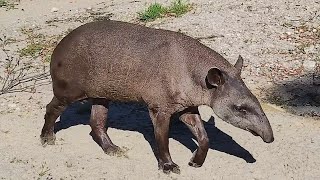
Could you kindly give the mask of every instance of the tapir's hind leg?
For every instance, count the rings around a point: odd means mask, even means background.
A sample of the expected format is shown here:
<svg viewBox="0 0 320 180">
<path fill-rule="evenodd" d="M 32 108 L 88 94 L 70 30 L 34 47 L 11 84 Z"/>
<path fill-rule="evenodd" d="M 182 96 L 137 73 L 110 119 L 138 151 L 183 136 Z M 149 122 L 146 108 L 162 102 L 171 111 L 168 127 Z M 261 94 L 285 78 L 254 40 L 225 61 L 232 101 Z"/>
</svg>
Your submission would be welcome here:
<svg viewBox="0 0 320 180">
<path fill-rule="evenodd" d="M 105 153 L 111 155 L 122 155 L 122 150 L 117 146 L 113 144 L 111 140 L 107 134 L 107 131 L 105 127 L 107 119 L 108 107 L 108 101 L 104 99 L 93 99 L 93 103 L 91 113 L 90 121 L 90 125 L 92 129 L 92 133 L 91 133 L 94 139 L 102 148 Z"/>
<path fill-rule="evenodd" d="M 49 145 L 53 145 L 55 142 L 54 127 L 56 119 L 60 116 L 65 109 L 66 107 L 66 105 L 60 101 L 54 96 L 50 103 L 46 106 L 45 122 L 40 136 L 42 145 L 49 144 Z"/>
</svg>

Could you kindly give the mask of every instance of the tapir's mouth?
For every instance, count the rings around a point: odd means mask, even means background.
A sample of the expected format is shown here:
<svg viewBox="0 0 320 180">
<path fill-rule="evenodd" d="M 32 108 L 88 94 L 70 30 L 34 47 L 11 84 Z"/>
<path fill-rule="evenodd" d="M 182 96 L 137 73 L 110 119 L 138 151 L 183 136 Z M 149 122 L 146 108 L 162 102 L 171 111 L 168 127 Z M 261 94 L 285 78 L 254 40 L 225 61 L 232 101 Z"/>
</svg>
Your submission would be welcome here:
<svg viewBox="0 0 320 180">
<path fill-rule="evenodd" d="M 269 143 L 273 142 L 274 140 L 273 134 L 269 135 L 271 136 L 266 136 L 263 134 L 262 133 L 261 138 L 262 138 L 264 142 Z M 245 129 L 250 132 L 255 136 L 260 136 L 258 133 L 251 129 L 247 128 Z"/>
<path fill-rule="evenodd" d="M 255 136 L 259 136 L 259 134 L 252 130 L 248 128 L 246 128 L 246 130 L 253 134 Z"/>
</svg>

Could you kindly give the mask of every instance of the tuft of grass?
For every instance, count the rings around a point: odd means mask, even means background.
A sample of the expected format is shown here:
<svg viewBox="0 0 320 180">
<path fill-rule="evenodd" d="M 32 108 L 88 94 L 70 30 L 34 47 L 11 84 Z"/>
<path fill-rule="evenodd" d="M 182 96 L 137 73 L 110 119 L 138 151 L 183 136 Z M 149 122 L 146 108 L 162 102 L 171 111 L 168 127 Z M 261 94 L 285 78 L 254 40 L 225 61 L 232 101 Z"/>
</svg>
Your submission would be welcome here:
<svg viewBox="0 0 320 180">
<path fill-rule="evenodd" d="M 45 175 L 50 171 L 49 167 L 46 166 L 46 162 L 45 162 L 41 165 L 40 170 L 41 171 L 37 174 L 41 177 Z M 39 177 L 38 179 L 40 179 Z"/>
<path fill-rule="evenodd" d="M 161 17 L 168 12 L 167 8 L 163 7 L 162 5 L 158 3 L 153 3 L 155 4 L 151 4 L 144 12 L 137 13 L 139 14 L 139 20 L 144 21 L 152 21 L 156 19 Z"/>
<path fill-rule="evenodd" d="M 17 4 L 10 2 L 7 1 L 9 0 L 0 0 L 0 7 L 3 7 L 7 9 L 8 10 L 16 8 L 15 7 L 16 4 L 17 6 Z"/>
<path fill-rule="evenodd" d="M 154 3 L 150 5 L 147 9 L 142 12 L 140 12 L 138 13 L 139 17 L 139 20 L 142 21 L 146 22 L 156 20 L 154 19 L 161 18 L 167 16 L 172 16 L 177 17 L 182 15 L 186 13 L 192 9 L 192 8 L 191 4 L 189 4 L 181 0 L 174 0 L 169 7 L 166 7 L 158 3 Z"/>
<path fill-rule="evenodd" d="M 65 34 L 46 36 L 43 34 L 39 34 L 35 32 L 35 29 L 28 29 L 22 28 L 21 31 L 23 34 L 27 36 L 26 40 L 27 42 L 27 46 L 23 48 L 18 51 L 20 57 L 30 57 L 34 58 L 41 57 L 42 62 L 50 62 L 52 52 L 55 47 Z"/>
<path fill-rule="evenodd" d="M 20 56 L 21 57 L 26 56 L 30 56 L 34 58 L 38 56 L 39 56 L 40 52 L 44 49 L 44 45 L 40 43 L 35 43 L 31 42 L 33 43 L 29 44 L 24 48 L 18 51 Z"/>
<path fill-rule="evenodd" d="M 0 7 L 6 7 L 8 4 L 9 3 L 5 0 L 0 0 Z"/>
<path fill-rule="evenodd" d="M 183 2 L 182 0 L 177 0 L 173 1 L 171 6 L 170 6 L 168 10 L 170 12 L 168 13 L 173 13 L 175 17 L 176 16 L 180 16 L 186 13 L 191 10 L 191 5 Z"/>
</svg>

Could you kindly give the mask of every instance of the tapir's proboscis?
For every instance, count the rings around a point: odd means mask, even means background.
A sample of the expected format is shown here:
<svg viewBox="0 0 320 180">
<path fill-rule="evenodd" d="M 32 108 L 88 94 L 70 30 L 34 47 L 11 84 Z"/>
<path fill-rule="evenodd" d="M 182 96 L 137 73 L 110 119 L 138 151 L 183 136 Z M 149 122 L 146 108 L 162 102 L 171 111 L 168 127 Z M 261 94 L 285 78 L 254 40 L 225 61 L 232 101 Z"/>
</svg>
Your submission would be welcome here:
<svg viewBox="0 0 320 180">
<path fill-rule="evenodd" d="M 199 167 L 203 165 L 207 154 L 209 140 L 197 108 L 200 104 L 210 106 L 218 117 L 231 124 L 261 137 L 263 141 L 269 143 L 274 140 L 272 128 L 257 99 L 245 85 L 240 76 L 243 63 L 241 55 L 234 66 L 216 52 L 190 37 L 177 32 L 150 28 L 138 25 L 122 22 L 107 20 L 85 24 L 75 29 L 62 39 L 53 52 L 50 67 L 54 96 L 52 100 L 46 107 L 45 122 L 41 135 L 41 143 L 46 144 L 54 144 L 55 139 L 54 126 L 56 119 L 60 116 L 67 106 L 74 102 L 82 100 L 88 100 L 92 102 L 90 125 L 92 129 L 92 136 L 102 148 L 104 152 L 111 155 L 119 153 L 121 149 L 113 143 L 107 134 L 106 124 L 109 102 L 140 102 L 146 104 L 153 124 L 158 153 L 158 166 L 166 173 L 171 172 L 180 173 L 179 166 L 172 161 L 169 151 L 169 126 L 172 115 L 179 115 L 179 119 L 186 124 L 198 141 L 198 147 L 189 163 L 190 166 Z"/>
</svg>

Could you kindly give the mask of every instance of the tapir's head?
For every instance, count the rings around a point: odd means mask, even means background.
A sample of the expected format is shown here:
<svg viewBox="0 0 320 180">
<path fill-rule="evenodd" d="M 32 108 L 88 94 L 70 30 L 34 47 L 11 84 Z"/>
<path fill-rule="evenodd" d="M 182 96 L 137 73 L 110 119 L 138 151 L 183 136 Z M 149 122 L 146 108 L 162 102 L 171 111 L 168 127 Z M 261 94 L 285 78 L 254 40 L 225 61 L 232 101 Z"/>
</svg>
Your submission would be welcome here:
<svg viewBox="0 0 320 180">
<path fill-rule="evenodd" d="M 215 113 L 223 120 L 235 126 L 248 131 L 255 135 L 259 135 L 263 140 L 265 142 L 269 143 L 273 142 L 274 138 L 272 129 L 268 120 L 265 114 L 262 109 L 260 104 L 256 97 L 251 93 L 242 80 L 240 76 L 243 64 L 243 60 L 240 55 L 234 67 L 237 72 L 232 75 L 217 68 L 211 68 L 208 72 L 206 79 L 206 84 L 207 88 L 212 89 L 212 96 L 210 105 Z"/>
</svg>

